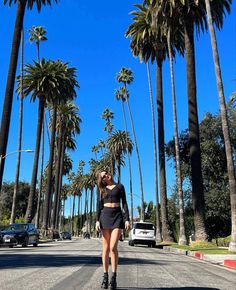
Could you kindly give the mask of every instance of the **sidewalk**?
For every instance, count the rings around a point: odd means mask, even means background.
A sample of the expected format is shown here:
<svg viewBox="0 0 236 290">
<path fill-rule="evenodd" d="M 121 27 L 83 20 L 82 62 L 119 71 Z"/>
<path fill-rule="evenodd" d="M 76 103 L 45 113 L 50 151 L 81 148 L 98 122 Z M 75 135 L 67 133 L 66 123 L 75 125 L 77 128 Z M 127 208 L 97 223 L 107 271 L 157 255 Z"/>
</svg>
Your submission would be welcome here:
<svg viewBox="0 0 236 290">
<path fill-rule="evenodd" d="M 190 256 L 198 259 L 203 260 L 210 263 L 220 265 L 231 269 L 235 269 L 236 271 L 236 254 L 204 254 L 199 251 L 190 251 L 174 248 L 167 246 L 163 246 L 163 249 L 166 251 L 173 253 Z"/>
</svg>

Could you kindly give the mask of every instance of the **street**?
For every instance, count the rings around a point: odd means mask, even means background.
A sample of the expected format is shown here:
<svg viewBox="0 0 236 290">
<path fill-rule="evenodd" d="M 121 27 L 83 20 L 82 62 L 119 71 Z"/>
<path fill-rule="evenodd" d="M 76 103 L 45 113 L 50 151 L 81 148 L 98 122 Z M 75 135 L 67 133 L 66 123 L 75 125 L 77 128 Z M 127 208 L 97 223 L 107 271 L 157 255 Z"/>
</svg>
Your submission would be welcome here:
<svg viewBox="0 0 236 290">
<path fill-rule="evenodd" d="M 91 239 L 74 239 L 71 241 L 67 240 L 41 244 L 37 247 L 28 246 L 27 248 L 17 247 L 12 249 L 8 248 L 0 248 L 0 290 L 17 290 L 38 289 L 43 290 L 50 289 L 54 290 L 99 289 L 103 273 L 101 262 L 101 250 L 102 244 L 101 240 Z M 143 246 L 130 247 L 126 241 L 119 243 L 119 248 L 118 285 L 118 289 L 194 289 L 198 290 L 209 289 L 226 289 L 224 290 L 236 289 L 236 271 L 207 263 L 193 258 L 175 254 L 167 253 L 160 249 Z"/>
</svg>

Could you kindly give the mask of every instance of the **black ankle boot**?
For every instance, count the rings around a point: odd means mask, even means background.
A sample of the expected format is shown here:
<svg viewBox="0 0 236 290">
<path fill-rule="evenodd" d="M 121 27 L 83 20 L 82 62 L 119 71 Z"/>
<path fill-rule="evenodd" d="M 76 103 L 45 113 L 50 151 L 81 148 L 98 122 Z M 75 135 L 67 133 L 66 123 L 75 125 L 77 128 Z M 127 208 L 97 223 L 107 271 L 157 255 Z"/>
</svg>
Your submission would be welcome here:
<svg viewBox="0 0 236 290">
<path fill-rule="evenodd" d="M 116 275 L 113 275 L 110 281 L 110 289 L 112 290 L 116 290 L 117 288 Z"/>
<path fill-rule="evenodd" d="M 108 273 L 104 273 L 103 278 L 102 285 L 101 283 L 101 288 L 106 289 L 108 289 Z"/>
</svg>

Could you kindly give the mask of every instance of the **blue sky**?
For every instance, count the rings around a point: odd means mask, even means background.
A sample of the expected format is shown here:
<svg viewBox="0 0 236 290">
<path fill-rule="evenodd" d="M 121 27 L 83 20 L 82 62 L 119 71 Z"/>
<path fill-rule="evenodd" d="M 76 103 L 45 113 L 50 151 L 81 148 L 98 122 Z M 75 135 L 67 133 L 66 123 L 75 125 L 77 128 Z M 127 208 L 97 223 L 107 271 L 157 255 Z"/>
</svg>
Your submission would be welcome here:
<svg viewBox="0 0 236 290">
<path fill-rule="evenodd" d="M 130 40 L 124 37 L 125 32 L 132 21 L 129 12 L 135 9 L 133 4 L 142 2 L 129 0 L 95 1 L 61 0 L 58 4 L 51 7 L 43 7 L 40 15 L 35 9 L 26 12 L 24 25 L 25 31 L 25 63 L 31 63 L 36 57 L 36 46 L 28 41 L 29 36 L 28 31 L 33 25 L 41 25 L 46 29 L 48 41 L 41 44 L 41 56 L 47 59 L 60 59 L 77 68 L 77 78 L 80 85 L 76 102 L 80 109 L 81 125 L 81 133 L 77 138 L 77 151 L 70 153 L 74 163 L 73 171 L 77 168 L 79 159 L 86 162 L 95 157 L 91 151 L 92 146 L 97 145 L 100 139 L 105 139 L 107 135 L 104 131 L 104 120 L 100 117 L 104 109 L 108 108 L 114 112 L 114 128 L 124 130 L 121 103 L 115 100 L 114 91 L 119 85 L 114 78 L 122 66 L 130 68 L 134 75 L 134 81 L 130 86 L 130 102 L 134 120 L 142 167 L 144 192 L 146 201 L 154 200 L 154 171 L 151 117 L 147 78 L 146 67 L 133 57 L 129 47 Z M 209 34 L 205 33 L 196 40 L 196 57 L 197 91 L 199 118 L 200 122 L 206 112 L 216 113 L 219 109 L 219 103 L 216 85 Z M 222 73 L 226 100 L 228 100 L 231 93 L 236 90 L 236 26 L 236 5 L 234 0 L 230 14 L 225 20 L 223 29 L 217 35 Z M 15 17 L 16 7 L 4 6 L 1 0 L 0 9 L 0 40 L 0 115 L 2 110 Z M 188 127 L 185 62 L 183 58 L 177 57 L 174 64 L 176 88 L 179 131 Z M 37 112 L 38 103 L 31 104 L 27 98 L 24 104 L 23 149 L 34 149 L 35 143 Z M 169 69 L 169 63 L 165 62 L 163 69 L 163 73 L 165 132 L 165 140 L 168 141 L 173 135 L 173 114 L 172 110 Z M 18 122 L 19 103 L 15 93 L 14 98 L 8 148 L 7 153 L 17 150 Z M 30 182 L 33 163 L 33 153 L 22 153 L 22 161 L 20 179 Z M 135 149 L 132 156 L 133 184 L 134 199 L 135 206 L 139 205 L 140 200 L 139 177 Z M 14 180 L 16 164 L 16 153 L 6 157 L 4 180 Z M 175 179 L 173 168 L 167 162 L 167 189 L 169 195 Z M 122 182 L 126 188 L 128 201 L 129 201 L 128 176 L 128 171 L 125 167 L 122 171 Z M 155 97 L 155 66 L 152 66 L 153 93 Z"/>
</svg>

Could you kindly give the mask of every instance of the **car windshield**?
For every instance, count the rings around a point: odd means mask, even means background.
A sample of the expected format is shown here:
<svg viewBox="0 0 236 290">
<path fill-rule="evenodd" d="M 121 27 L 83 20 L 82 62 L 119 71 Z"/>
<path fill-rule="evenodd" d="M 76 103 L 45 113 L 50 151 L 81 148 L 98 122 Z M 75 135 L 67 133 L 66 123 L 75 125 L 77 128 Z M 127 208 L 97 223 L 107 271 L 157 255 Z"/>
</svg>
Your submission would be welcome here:
<svg viewBox="0 0 236 290">
<path fill-rule="evenodd" d="M 154 230 L 154 225 L 152 224 L 139 223 L 138 222 L 135 226 L 136 229 L 149 230 Z"/>
<path fill-rule="evenodd" d="M 15 231 L 20 230 L 27 230 L 27 225 L 25 224 L 15 224 L 14 225 L 10 225 L 4 229 L 7 230 L 11 230 Z"/>
</svg>

